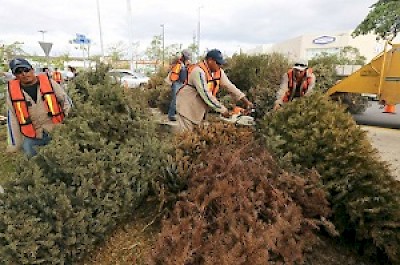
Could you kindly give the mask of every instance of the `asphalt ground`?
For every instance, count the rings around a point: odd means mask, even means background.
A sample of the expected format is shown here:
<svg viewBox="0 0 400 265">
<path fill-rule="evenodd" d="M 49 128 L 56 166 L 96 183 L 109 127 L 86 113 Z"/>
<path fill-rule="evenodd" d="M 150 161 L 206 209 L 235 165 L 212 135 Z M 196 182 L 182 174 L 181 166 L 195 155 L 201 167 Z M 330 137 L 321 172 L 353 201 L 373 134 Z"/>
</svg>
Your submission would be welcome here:
<svg viewBox="0 0 400 265">
<path fill-rule="evenodd" d="M 373 126 L 361 126 L 362 129 L 366 131 L 372 145 L 375 148 L 379 151 L 380 156 L 382 160 L 388 162 L 393 173 L 393 175 L 396 179 L 400 181 L 400 130 L 396 129 L 392 129 Z"/>
<path fill-rule="evenodd" d="M 389 113 L 384 113 L 384 108 L 375 101 L 369 101 L 370 106 L 364 113 L 358 114 L 354 114 L 353 117 L 359 125 L 365 125 L 376 126 L 380 127 L 396 129 L 400 129 L 400 105 L 397 105 L 396 113 L 393 114 Z"/>
</svg>

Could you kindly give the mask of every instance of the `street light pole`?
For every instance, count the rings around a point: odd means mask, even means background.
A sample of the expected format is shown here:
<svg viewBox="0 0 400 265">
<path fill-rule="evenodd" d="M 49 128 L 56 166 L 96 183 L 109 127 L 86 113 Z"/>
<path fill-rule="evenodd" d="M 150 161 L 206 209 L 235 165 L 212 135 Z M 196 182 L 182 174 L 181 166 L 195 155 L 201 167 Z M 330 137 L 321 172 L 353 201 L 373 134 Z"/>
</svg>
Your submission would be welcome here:
<svg viewBox="0 0 400 265">
<path fill-rule="evenodd" d="M 97 12 L 99 28 L 100 41 L 101 51 L 101 58 L 104 62 L 104 50 L 102 34 L 101 20 L 99 4 L 99 0 L 96 0 L 97 8 Z"/>
<path fill-rule="evenodd" d="M 201 8 L 203 8 L 203 6 L 199 6 L 198 9 L 198 17 L 197 34 L 197 56 L 199 59 L 200 55 L 200 37 L 201 21 Z"/>
<path fill-rule="evenodd" d="M 131 53 L 130 64 L 130 68 L 133 72 L 134 66 L 134 51 L 133 32 L 133 20 L 132 15 L 131 0 L 127 0 L 127 7 L 129 31 L 129 40 L 130 38 L 129 44 L 129 48 Z"/>
<path fill-rule="evenodd" d="M 159 25 L 162 27 L 162 65 L 164 68 L 165 64 L 165 28 L 164 24 Z"/>
<path fill-rule="evenodd" d="M 39 30 L 38 32 L 42 33 L 42 40 L 44 43 L 44 34 L 48 31 L 44 30 Z"/>
</svg>

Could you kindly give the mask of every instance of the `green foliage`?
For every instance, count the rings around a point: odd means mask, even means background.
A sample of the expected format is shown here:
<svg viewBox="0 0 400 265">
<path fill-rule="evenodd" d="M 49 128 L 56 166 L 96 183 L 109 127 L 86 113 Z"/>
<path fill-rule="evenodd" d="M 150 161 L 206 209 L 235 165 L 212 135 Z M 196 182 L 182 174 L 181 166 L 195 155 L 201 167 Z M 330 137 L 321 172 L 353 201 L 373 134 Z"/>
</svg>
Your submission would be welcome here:
<svg viewBox="0 0 400 265">
<path fill-rule="evenodd" d="M 146 90 L 143 92 L 147 100 L 149 107 L 153 108 L 157 108 L 157 104 L 159 96 L 160 96 L 161 92 L 164 89 L 158 88 L 154 89 L 150 89 Z"/>
<path fill-rule="evenodd" d="M 336 66 L 340 65 L 357 64 L 363 64 L 366 60 L 359 55 L 359 51 L 355 48 L 349 47 L 345 47 L 340 55 L 335 55 L 323 53 L 315 57 L 309 61 L 309 66 L 312 67 L 313 71 L 316 76 L 316 80 L 315 90 L 325 92 L 339 82 L 339 78 L 336 72 Z M 368 106 L 368 102 L 367 98 L 357 94 L 344 93 L 336 95 L 335 100 L 337 100 L 344 104 L 347 109 L 350 113 L 360 113 L 365 111 Z"/>
<path fill-rule="evenodd" d="M 338 80 L 336 72 L 336 66 L 339 65 L 339 59 L 337 55 L 332 55 L 324 53 L 315 57 L 309 61 L 309 66 L 312 68 L 317 80 L 316 82 L 315 89 L 325 92 L 335 84 Z"/>
<path fill-rule="evenodd" d="M 2 80 L 0 76 L 0 115 L 6 115 L 6 90 L 7 86 L 5 82 L 5 79 L 3 85 L 2 82 L 1 84 Z"/>
<path fill-rule="evenodd" d="M 161 86 L 166 86 L 164 80 L 166 77 L 168 73 L 167 69 L 160 67 L 157 72 L 150 77 L 150 82 L 149 88 L 157 88 Z"/>
<path fill-rule="evenodd" d="M 163 114 L 167 114 L 168 112 L 171 100 L 172 100 L 171 89 L 169 86 L 165 86 L 161 88 L 157 88 L 160 90 L 160 94 L 157 101 L 157 106 Z"/>
<path fill-rule="evenodd" d="M 145 53 L 148 58 L 152 60 L 160 60 L 162 55 L 162 40 L 161 35 L 154 35 L 150 45 L 146 50 Z"/>
<path fill-rule="evenodd" d="M 17 55 L 22 55 L 22 56 L 27 54 L 28 53 L 24 52 L 20 45 L 24 44 L 19 42 L 15 42 L 7 45 L 5 44 L 0 45 L 0 71 L 8 71 L 8 62 Z"/>
<path fill-rule="evenodd" d="M 288 167 L 296 168 L 296 165 L 303 169 L 315 168 L 321 175 L 324 186 L 328 192 L 334 213 L 334 223 L 341 233 L 346 237 L 357 242 L 360 249 L 365 250 L 365 255 L 373 256 L 383 251 L 394 264 L 399 264 L 400 260 L 400 183 L 392 177 L 386 164 L 378 159 L 377 152 L 369 143 L 365 133 L 355 123 L 349 114 L 345 113 L 343 108 L 330 101 L 324 95 L 316 94 L 288 104 L 280 110 L 265 116 L 259 125 L 259 132 L 266 144 L 281 160 Z"/>
<path fill-rule="evenodd" d="M 153 108 L 158 108 L 163 114 L 167 114 L 169 107 L 171 99 L 171 87 L 167 84 L 166 84 L 164 80 L 168 73 L 165 68 L 160 67 L 157 72 L 150 77 L 149 89 L 143 93 L 147 100 L 149 106 Z"/>
<path fill-rule="evenodd" d="M 248 91 L 252 88 L 257 86 L 266 87 L 270 87 L 279 86 L 281 80 L 282 74 L 286 72 L 289 66 L 288 60 L 282 54 L 272 53 L 274 54 L 254 55 L 247 55 L 245 54 L 235 55 L 228 61 L 228 65 L 224 69 L 232 82 L 240 89 L 244 92 Z"/>
<path fill-rule="evenodd" d="M 0 151 L 0 159 L 1 163 L 0 170 L 0 185 L 2 185 L 9 180 L 10 175 L 15 169 L 15 164 L 16 166 L 18 160 L 24 155 L 20 154 L 16 154 L 10 155 L 11 154 L 4 152 L 6 151 L 2 151 L 1 153 Z M 0 125 L 0 150 L 6 150 L 7 140 L 7 126 L 5 125 Z"/>
<path fill-rule="evenodd" d="M 286 72 L 289 67 L 289 62 L 282 54 L 272 53 L 274 54 L 256 55 L 251 56 L 246 54 L 234 55 L 228 62 L 228 64 L 225 70 L 231 81 L 248 96 L 251 101 L 256 104 L 257 108 L 256 116 L 261 117 L 273 107 L 273 104 L 276 98 L 276 93 L 279 88 L 282 76 Z M 225 95 L 222 92 L 221 97 Z"/>
<path fill-rule="evenodd" d="M 349 46 L 346 46 L 340 51 L 339 56 L 339 64 L 342 65 L 364 65 L 366 62 L 366 57 L 361 55 L 359 50 L 357 48 Z"/>
<path fill-rule="evenodd" d="M 396 0 L 379 0 L 374 4 L 372 5 L 369 13 L 361 23 L 357 27 L 352 34 L 355 36 L 369 34 L 367 33 L 372 32 L 384 38 L 392 34 L 396 36 L 400 28 L 400 24 L 398 15 L 400 12 L 400 2 Z"/>
<path fill-rule="evenodd" d="M 208 152 L 202 152 L 199 167 L 190 175 L 187 191 L 181 193 L 180 198 L 169 218 L 164 220 L 162 230 L 155 245 L 150 264 L 255 264 L 301 264 L 303 260 L 303 253 L 315 243 L 316 237 L 313 232 L 321 226 L 331 230 L 331 223 L 324 221 L 331 213 L 323 190 L 317 187 L 318 175 L 310 172 L 307 176 L 300 177 L 289 174 L 281 170 L 272 159 L 270 155 L 257 144 L 251 142 L 243 146 L 234 143 L 225 146 L 218 144 L 209 147 Z M 223 142 L 226 134 L 219 132 Z M 195 137 L 188 136 L 188 140 Z"/>
<path fill-rule="evenodd" d="M 267 87 L 256 86 L 256 87 L 251 88 L 248 94 L 254 104 L 255 104 L 256 108 L 255 118 L 258 119 L 262 117 L 273 108 L 275 100 L 276 100 L 277 86 Z"/>
<path fill-rule="evenodd" d="M 124 42 L 120 41 L 117 42 L 112 44 L 108 47 L 108 53 L 111 61 L 110 63 L 115 67 L 116 67 L 120 60 L 126 56 L 127 54 L 128 48 Z"/>
<path fill-rule="evenodd" d="M 105 79 L 106 68 L 102 66 L 95 71 L 80 75 L 75 83 L 69 89 L 74 101 L 74 109 L 62 126 L 52 133 L 52 142 L 40 150 L 39 154 L 29 161 L 22 159 L 13 178 L 17 179 L 5 184 L 6 193 L 1 195 L 0 218 L 0 248 L 1 264 L 70 264 L 82 258 L 109 234 L 119 222 L 132 214 L 148 194 L 152 181 L 159 173 L 167 146 L 158 139 L 155 124 L 151 121 L 143 96 L 132 91 L 125 92 L 118 87 L 113 87 L 108 84 L 109 80 Z"/>
</svg>

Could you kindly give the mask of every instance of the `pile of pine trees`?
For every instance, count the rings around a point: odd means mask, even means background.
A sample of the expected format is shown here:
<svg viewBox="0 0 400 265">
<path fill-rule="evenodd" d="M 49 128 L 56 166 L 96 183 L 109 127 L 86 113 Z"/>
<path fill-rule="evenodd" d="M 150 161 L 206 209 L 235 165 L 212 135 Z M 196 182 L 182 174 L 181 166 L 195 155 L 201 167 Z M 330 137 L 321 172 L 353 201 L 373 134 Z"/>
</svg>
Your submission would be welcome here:
<svg viewBox="0 0 400 265">
<path fill-rule="evenodd" d="M 167 141 L 163 142 L 157 138 L 156 125 L 151 120 L 142 96 L 131 91 L 124 92 L 117 86 L 112 86 L 105 76 L 106 69 L 97 69 L 97 71 L 80 75 L 75 84 L 69 84 L 69 90 L 74 102 L 73 112 L 66 119 L 64 124 L 52 134 L 52 142 L 47 146 L 42 148 L 37 156 L 30 160 L 20 161 L 14 176 L 10 177 L 11 181 L 5 185 L 5 193 L 1 195 L 0 218 L 0 264 L 71 264 L 86 255 L 114 229 L 116 225 L 126 218 L 134 214 L 136 209 L 147 196 L 154 176 L 159 173 Z"/>
<path fill-rule="evenodd" d="M 267 100 L 257 128 L 243 128 L 211 121 L 209 125 L 189 133 L 178 135 L 173 142 L 167 134 L 160 134 L 147 107 L 148 96 L 157 94 L 123 90 L 117 86 L 113 86 L 106 76 L 106 69 L 100 68 L 95 71 L 78 76 L 76 82 L 68 86 L 74 102 L 74 109 L 63 125 L 52 133 L 53 140 L 31 160 L 21 160 L 0 197 L 0 264 L 73 264 L 95 248 L 119 223 L 133 215 L 143 200 L 150 196 L 156 196 L 162 205 L 171 210 L 165 217 L 149 263 L 156 264 L 282 264 L 301 264 L 304 260 L 304 255 L 317 241 L 317 231 L 326 231 L 334 237 L 337 230 L 342 237 L 351 240 L 366 255 L 381 257 L 386 264 L 398 264 L 400 260 L 400 184 L 391 176 L 386 164 L 380 161 L 363 132 L 341 107 L 319 94 L 289 103 L 277 112 L 267 112 L 274 99 L 269 98 L 274 85 L 265 83 L 265 89 L 260 89 Z"/>
<path fill-rule="evenodd" d="M 343 237 L 353 241 L 362 253 L 375 257 L 382 255 L 389 258 L 390 262 L 397 265 L 400 261 L 400 184 L 391 174 L 386 163 L 380 161 L 376 149 L 372 148 L 365 133 L 342 107 L 329 100 L 324 95 L 316 94 L 288 104 L 280 110 L 265 116 L 259 124 L 258 130 L 267 147 L 279 158 L 283 165 L 295 171 L 314 168 L 320 173 L 324 189 L 328 192 L 333 211 L 333 222 Z"/>
<path fill-rule="evenodd" d="M 312 247 L 317 241 L 316 231 L 322 228 L 334 235 L 335 231 L 332 224 L 327 220 L 331 211 L 324 192 L 319 185 L 319 176 L 314 170 L 300 176 L 288 173 L 281 169 L 264 147 L 254 140 L 251 130 L 237 128 L 232 125 L 217 123 L 178 137 L 177 160 L 180 164 L 177 168 L 187 168 L 181 171 L 188 182 L 186 188 L 181 190 L 172 212 L 164 221 L 149 264 L 279 264 L 295 264 L 304 262 L 304 253 Z M 165 181 L 165 187 L 172 187 L 167 183 L 172 180 L 171 176 Z M 182 166 L 182 161 L 189 161 L 186 166 Z M 177 169 L 176 178 L 182 177 Z"/>
</svg>

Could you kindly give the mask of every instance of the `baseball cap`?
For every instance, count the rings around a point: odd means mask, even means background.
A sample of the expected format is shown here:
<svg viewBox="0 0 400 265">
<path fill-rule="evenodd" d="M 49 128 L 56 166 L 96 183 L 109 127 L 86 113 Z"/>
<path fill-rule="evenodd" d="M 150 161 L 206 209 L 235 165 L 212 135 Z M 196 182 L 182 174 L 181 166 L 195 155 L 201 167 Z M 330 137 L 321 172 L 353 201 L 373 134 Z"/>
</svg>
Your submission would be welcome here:
<svg viewBox="0 0 400 265">
<path fill-rule="evenodd" d="M 191 52 L 189 50 L 185 49 L 181 51 L 182 56 L 186 59 L 184 60 L 191 60 Z"/>
<path fill-rule="evenodd" d="M 294 69 L 299 69 L 297 70 L 303 71 L 308 67 L 308 63 L 307 61 L 303 59 L 300 59 L 296 61 L 295 62 L 293 66 Z"/>
<path fill-rule="evenodd" d="M 213 50 L 208 51 L 206 55 L 206 58 L 211 58 L 215 60 L 218 65 L 222 65 L 227 63 L 226 62 L 223 58 L 223 56 L 220 50 L 216 49 L 211 49 Z"/>
<path fill-rule="evenodd" d="M 14 75 L 16 70 L 16 69 L 21 68 L 25 68 L 32 69 L 32 65 L 26 60 L 22 58 L 13 58 L 9 63 L 9 67 Z"/>
</svg>

